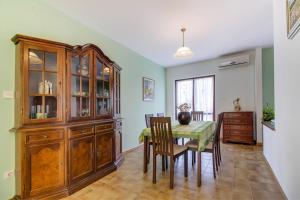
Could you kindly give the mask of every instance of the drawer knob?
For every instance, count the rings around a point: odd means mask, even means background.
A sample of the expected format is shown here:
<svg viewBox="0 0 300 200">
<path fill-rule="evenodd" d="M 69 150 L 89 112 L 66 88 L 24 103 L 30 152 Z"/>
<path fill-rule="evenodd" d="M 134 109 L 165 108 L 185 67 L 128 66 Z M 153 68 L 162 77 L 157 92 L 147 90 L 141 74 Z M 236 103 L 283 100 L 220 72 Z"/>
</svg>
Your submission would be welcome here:
<svg viewBox="0 0 300 200">
<path fill-rule="evenodd" d="M 48 136 L 47 135 L 43 135 L 43 138 L 48 138 Z"/>
</svg>

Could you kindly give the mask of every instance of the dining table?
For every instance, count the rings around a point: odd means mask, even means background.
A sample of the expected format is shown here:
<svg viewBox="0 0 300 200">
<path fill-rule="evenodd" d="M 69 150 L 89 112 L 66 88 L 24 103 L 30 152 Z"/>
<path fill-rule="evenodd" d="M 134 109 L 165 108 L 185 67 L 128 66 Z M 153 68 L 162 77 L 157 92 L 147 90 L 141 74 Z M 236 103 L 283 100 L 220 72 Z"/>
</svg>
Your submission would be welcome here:
<svg viewBox="0 0 300 200">
<path fill-rule="evenodd" d="M 184 138 L 195 139 L 198 141 L 197 162 L 197 185 L 201 187 L 201 152 L 204 151 L 208 143 L 209 143 L 213 136 L 215 126 L 215 122 L 211 121 L 193 121 L 189 124 L 187 125 L 183 125 L 179 124 L 176 120 L 176 122 L 173 122 L 171 128 L 172 128 L 172 132 L 173 138 Z M 144 143 L 144 148 L 143 167 L 144 173 L 147 173 L 148 169 L 147 168 L 147 154 L 149 142 L 149 140 L 151 136 L 151 130 L 150 128 L 146 128 L 144 129 L 143 129 L 139 137 L 139 141 Z"/>
</svg>

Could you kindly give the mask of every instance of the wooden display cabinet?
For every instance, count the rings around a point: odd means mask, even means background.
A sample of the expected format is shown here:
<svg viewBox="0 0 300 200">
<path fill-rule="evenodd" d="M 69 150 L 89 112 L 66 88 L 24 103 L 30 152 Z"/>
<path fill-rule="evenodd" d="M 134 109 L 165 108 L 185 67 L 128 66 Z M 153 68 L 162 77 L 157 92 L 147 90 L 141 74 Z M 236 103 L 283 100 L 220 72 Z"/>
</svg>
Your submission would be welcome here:
<svg viewBox="0 0 300 200">
<path fill-rule="evenodd" d="M 20 35 L 16 35 L 12 40 L 16 45 L 16 99 L 15 103 L 16 157 L 16 168 L 17 174 L 16 179 L 17 199 L 58 199 L 68 195 L 82 188 L 117 169 L 123 161 L 120 102 L 120 74 L 121 68 L 111 60 L 96 46 L 92 44 L 81 46 L 73 46 L 62 43 Z"/>
</svg>

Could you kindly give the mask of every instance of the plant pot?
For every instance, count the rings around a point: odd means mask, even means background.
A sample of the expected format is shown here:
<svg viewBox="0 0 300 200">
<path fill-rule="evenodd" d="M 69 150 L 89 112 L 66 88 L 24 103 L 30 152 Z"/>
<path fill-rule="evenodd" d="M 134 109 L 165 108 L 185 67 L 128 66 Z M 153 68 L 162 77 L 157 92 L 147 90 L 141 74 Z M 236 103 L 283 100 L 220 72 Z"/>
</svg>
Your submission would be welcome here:
<svg viewBox="0 0 300 200">
<path fill-rule="evenodd" d="M 191 121 L 191 113 L 189 112 L 179 112 L 178 115 L 178 120 L 181 125 L 188 125 Z"/>
</svg>

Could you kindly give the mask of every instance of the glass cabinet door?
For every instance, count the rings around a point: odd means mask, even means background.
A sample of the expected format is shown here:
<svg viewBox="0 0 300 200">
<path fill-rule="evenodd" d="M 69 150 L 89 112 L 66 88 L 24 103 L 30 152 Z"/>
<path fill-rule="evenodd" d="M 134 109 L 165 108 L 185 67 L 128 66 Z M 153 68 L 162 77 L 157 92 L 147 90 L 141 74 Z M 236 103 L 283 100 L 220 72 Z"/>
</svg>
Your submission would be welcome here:
<svg viewBox="0 0 300 200">
<path fill-rule="evenodd" d="M 115 97 L 114 99 L 115 103 L 114 108 L 114 113 L 116 117 L 119 117 L 121 113 L 120 100 L 120 71 L 116 69 L 114 71 L 114 83 L 115 89 L 114 93 Z"/>
<path fill-rule="evenodd" d="M 91 97 L 91 73 L 90 66 L 91 62 L 90 57 L 90 53 L 87 53 L 82 56 L 76 55 L 71 55 L 70 61 L 71 63 L 71 78 L 70 82 L 71 98 L 71 118 L 81 118 L 90 117 L 91 115 L 91 106 L 90 108 L 91 102 L 90 103 Z"/>
<path fill-rule="evenodd" d="M 100 59 L 97 56 L 95 65 L 96 69 L 96 79 L 95 84 L 96 98 L 95 104 L 96 110 L 96 116 L 107 115 L 111 114 L 111 67 L 109 67 L 102 63 Z"/>
<path fill-rule="evenodd" d="M 26 91 L 28 98 L 28 105 L 27 109 L 28 117 L 29 121 L 42 120 L 50 120 L 48 119 L 56 120 L 60 118 L 62 114 L 58 113 L 61 108 L 60 94 L 61 90 L 61 82 L 60 78 L 61 74 L 59 64 L 59 57 L 58 52 L 53 49 L 53 53 L 49 47 L 49 52 L 47 48 L 36 49 L 28 47 L 25 52 L 29 53 L 28 54 L 28 66 L 26 67 L 27 71 L 28 87 Z"/>
</svg>

